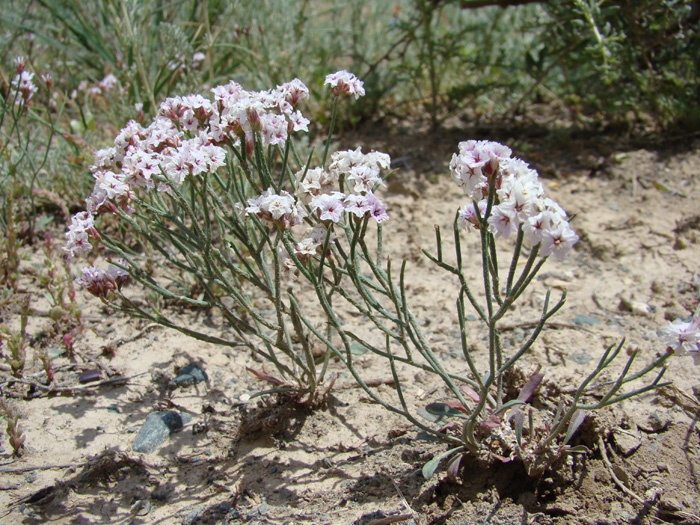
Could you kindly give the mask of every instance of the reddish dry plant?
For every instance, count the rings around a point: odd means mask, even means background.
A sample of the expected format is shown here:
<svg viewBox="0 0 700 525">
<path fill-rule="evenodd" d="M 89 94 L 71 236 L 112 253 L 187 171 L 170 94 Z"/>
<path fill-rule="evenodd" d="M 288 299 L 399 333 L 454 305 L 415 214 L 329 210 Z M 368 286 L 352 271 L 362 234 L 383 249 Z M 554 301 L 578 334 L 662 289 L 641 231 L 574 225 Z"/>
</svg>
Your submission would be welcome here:
<svg viewBox="0 0 700 525">
<path fill-rule="evenodd" d="M 19 425 L 20 415 L 19 411 L 5 400 L 0 397 L 0 415 L 5 418 L 7 424 L 6 429 L 9 439 L 10 445 L 12 446 L 14 455 L 17 457 L 21 455 L 24 448 L 25 437 L 21 430 Z"/>
</svg>

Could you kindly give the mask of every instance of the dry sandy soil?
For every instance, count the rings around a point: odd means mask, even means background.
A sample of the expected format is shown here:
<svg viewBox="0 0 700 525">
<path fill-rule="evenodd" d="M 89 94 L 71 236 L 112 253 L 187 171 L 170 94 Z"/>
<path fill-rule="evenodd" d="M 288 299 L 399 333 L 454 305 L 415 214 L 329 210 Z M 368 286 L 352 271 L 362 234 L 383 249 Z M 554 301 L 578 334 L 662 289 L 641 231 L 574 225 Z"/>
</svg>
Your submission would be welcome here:
<svg viewBox="0 0 700 525">
<path fill-rule="evenodd" d="M 339 377 L 324 406 L 312 412 L 281 410 L 272 399 L 245 399 L 268 386 L 246 373 L 246 366 L 265 369 L 249 355 L 190 339 L 177 332 L 105 311 L 99 301 L 79 291 L 85 317 L 100 333 L 87 332 L 75 343 L 80 355 L 73 361 L 64 356 L 54 359 L 58 384 L 77 385 L 81 370 L 99 368 L 104 376 L 133 376 L 126 382 L 85 387 L 66 395 L 44 395 L 1 374 L 2 394 L 20 408 L 27 449 L 15 460 L 6 434 L 0 434 L 0 523 L 292 523 L 335 524 L 442 523 L 545 524 L 700 523 L 700 438 L 697 370 L 689 357 L 672 357 L 666 375 L 674 385 L 588 416 L 573 441 L 590 449 L 556 471 L 530 479 L 519 462 L 481 464 L 465 457 L 458 481 L 449 481 L 443 467 L 429 481 L 422 478 L 421 466 L 447 446 L 419 439 L 415 427 L 372 402 L 335 363 Z M 520 364 L 524 378 L 540 368 L 551 391 L 567 392 L 595 365 L 605 347 L 627 337 L 626 349 L 639 349 L 638 366 L 649 364 L 662 350 L 657 330 L 672 319 L 689 317 L 697 307 L 700 288 L 700 144 L 686 139 L 651 145 L 551 133 L 540 138 L 494 129 L 453 130 L 435 135 L 397 127 L 344 138 L 345 146 L 361 145 L 390 153 L 400 171 L 385 193 L 391 219 L 385 227 L 386 250 L 394 260 L 408 259 L 413 310 L 448 365 L 462 370 L 454 310 L 456 283 L 421 254 L 421 248 L 434 249 L 434 223 L 449 229 L 463 197 L 446 175 L 449 158 L 460 140 L 483 137 L 503 141 L 540 172 L 548 193 L 576 218 L 571 223 L 582 239 L 564 262 L 549 261 L 506 323 L 504 343 L 513 345 L 527 337 L 546 289 L 568 290 L 567 304 Z M 138 454 L 131 446 L 147 414 L 167 407 L 191 415 L 191 419 L 152 454 Z M 424 375 L 402 369 L 406 397 L 416 406 L 448 399 L 444 386 Z M 183 366 L 193 361 L 207 372 L 208 381 L 171 391 L 163 385 Z M 180 317 L 217 335 L 226 328 L 206 312 L 179 310 Z M 390 391 L 390 371 L 368 357 L 360 357 L 361 365 L 384 392 Z M 478 283 L 478 235 L 464 236 L 464 253 Z M 482 362 L 486 351 L 482 326 L 470 320 L 471 349 Z M 27 328 L 31 337 L 48 329 L 49 319 L 35 315 Z M 23 288 L 36 295 L 32 306 L 46 309 L 39 291 L 27 277 Z M 42 370 L 30 351 L 26 376 Z M 101 347 L 111 343 L 116 352 L 106 356 Z M 5 312 L 9 322 L 16 322 L 17 313 Z"/>
</svg>

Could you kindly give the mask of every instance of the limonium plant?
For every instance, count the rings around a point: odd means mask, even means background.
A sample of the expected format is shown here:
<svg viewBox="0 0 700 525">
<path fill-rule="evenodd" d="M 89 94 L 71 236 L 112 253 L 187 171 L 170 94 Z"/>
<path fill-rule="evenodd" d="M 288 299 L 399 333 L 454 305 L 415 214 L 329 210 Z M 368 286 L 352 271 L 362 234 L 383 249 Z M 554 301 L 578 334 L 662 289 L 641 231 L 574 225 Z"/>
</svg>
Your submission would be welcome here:
<svg viewBox="0 0 700 525">
<path fill-rule="evenodd" d="M 397 270 L 383 252 L 383 225 L 391 213 L 377 193 L 390 173 L 391 158 L 385 153 L 358 149 L 328 153 L 335 120 L 344 96 L 358 98 L 365 93 L 361 80 L 342 70 L 325 78 L 333 97 L 332 119 L 322 154 L 300 158 L 294 135 L 308 130 L 309 123 L 298 108 L 310 92 L 298 78 L 268 91 L 252 92 L 233 82 L 212 89 L 210 98 L 197 94 L 166 99 L 148 127 L 129 121 L 110 147 L 95 152 L 94 189 L 86 201 L 86 210 L 73 216 L 64 250 L 69 257 L 90 255 L 99 244 L 112 256 L 109 267 L 85 267 L 76 282 L 113 307 L 219 345 L 251 351 L 265 362 L 262 369 L 248 369 L 254 376 L 273 385 L 268 391 L 299 403 L 316 404 L 333 385 L 327 371 L 338 361 L 374 401 L 452 446 L 427 464 L 423 474 L 430 476 L 443 458 L 450 457 L 448 471 L 457 472 L 462 454 L 470 453 L 487 460 L 520 458 L 533 475 L 551 466 L 572 448 L 566 446 L 587 412 L 661 386 L 662 366 L 670 351 L 633 373 L 634 351 L 614 382 L 604 383 L 604 393 L 589 401 L 588 390 L 619 356 L 623 343 L 607 348 L 597 366 L 570 398 L 563 398 L 555 410 L 538 410 L 526 404 L 544 377 L 539 373 L 528 379 L 515 399 L 506 399 L 506 378 L 519 359 L 529 351 L 551 317 L 564 305 L 565 293 L 553 304 L 547 292 L 539 319 L 526 342 L 513 350 L 502 345 L 499 327 L 550 255 L 561 260 L 578 239 L 563 208 L 546 196 L 535 171 L 503 145 L 486 141 L 464 141 L 450 163 L 451 175 L 467 196 L 467 204 L 455 216 L 453 229 L 456 263 L 445 259 L 440 229 L 436 229 L 437 252 L 424 254 L 457 282 L 455 305 L 464 365 L 455 370 L 440 358 L 409 307 L 405 260 Z M 452 398 L 420 407 L 406 396 L 402 375 L 405 369 L 423 370 L 445 385 Z M 176 317 L 159 299 L 219 311 L 229 330 L 216 336 Z M 480 235 L 483 299 L 478 301 L 465 274 L 460 238 L 466 229 Z M 467 309 L 472 308 L 488 334 L 488 366 L 480 370 L 468 342 Z M 392 377 L 394 389 L 378 389 L 367 378 L 355 356 L 370 352 Z M 496 238 L 514 239 L 507 273 L 500 274 Z M 358 315 L 374 330 L 372 337 L 356 332 L 356 326 L 339 313 L 341 308 Z M 629 390 L 625 385 L 659 369 L 653 381 Z M 147 293 L 140 295 L 124 285 L 128 278 Z M 458 424 L 444 424 L 452 416 Z"/>
</svg>

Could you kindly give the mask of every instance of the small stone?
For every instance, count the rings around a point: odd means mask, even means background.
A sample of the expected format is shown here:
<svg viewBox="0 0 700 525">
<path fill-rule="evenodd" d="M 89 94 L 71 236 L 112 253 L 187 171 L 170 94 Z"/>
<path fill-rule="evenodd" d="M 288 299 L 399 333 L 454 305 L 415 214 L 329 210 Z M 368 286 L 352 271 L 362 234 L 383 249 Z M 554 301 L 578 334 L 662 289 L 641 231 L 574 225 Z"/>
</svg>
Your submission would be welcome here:
<svg viewBox="0 0 700 525">
<path fill-rule="evenodd" d="M 181 387 L 194 385 L 200 382 L 206 381 L 208 377 L 205 371 L 200 366 L 195 363 L 189 363 L 189 364 L 179 369 L 175 378 L 172 379 L 168 384 L 169 388 L 173 389 Z"/>
<path fill-rule="evenodd" d="M 584 314 L 578 314 L 572 319 L 572 323 L 578 326 L 591 325 L 595 325 L 600 323 L 600 320 L 592 316 Z"/>
<path fill-rule="evenodd" d="M 662 496 L 664 491 L 662 487 L 653 487 L 647 490 L 644 494 L 646 502 L 654 502 L 658 500 Z"/>
<path fill-rule="evenodd" d="M 675 241 L 673 245 L 673 249 L 676 250 L 682 250 L 687 248 L 688 244 L 685 239 L 679 236 L 676 236 Z"/>
<path fill-rule="evenodd" d="M 24 478 L 26 482 L 31 484 L 32 483 L 38 478 L 38 474 L 34 471 L 29 472 L 24 474 Z"/>
<path fill-rule="evenodd" d="M 206 505 L 202 504 L 193 508 L 187 515 L 183 521 L 183 525 L 189 525 L 194 523 L 201 512 L 205 509 Z"/>
<path fill-rule="evenodd" d="M 239 395 L 239 401 L 244 403 L 248 402 L 251 398 L 250 394 L 244 393 Z"/>
<path fill-rule="evenodd" d="M 648 415 L 646 419 L 642 420 L 636 420 L 637 425 L 639 429 L 647 433 L 653 433 L 660 432 L 664 430 L 668 427 L 669 421 L 668 417 L 661 417 L 655 412 L 653 412 Z"/>
<path fill-rule="evenodd" d="M 653 309 L 647 304 L 643 302 L 625 298 L 621 298 L 618 307 L 619 310 L 633 313 L 635 315 L 646 316 L 653 313 Z"/>
<path fill-rule="evenodd" d="M 172 488 L 168 487 L 155 490 L 151 493 L 151 498 L 157 501 L 166 501 L 172 492 Z"/>
<path fill-rule="evenodd" d="M 80 383 L 86 383 L 96 381 L 101 379 L 101 371 L 98 369 L 90 369 L 92 370 L 87 370 L 79 374 L 78 378 Z"/>
<path fill-rule="evenodd" d="M 185 422 L 189 421 L 192 417 L 187 414 L 182 415 L 174 411 L 165 411 L 163 412 L 153 412 L 147 415 L 146 419 L 134 441 L 132 448 L 134 451 L 147 454 L 154 452 L 159 446 L 167 440 L 171 433 L 182 428 Z"/>
<path fill-rule="evenodd" d="M 675 512 L 682 510 L 682 506 L 678 499 L 671 497 L 662 499 L 662 506 L 666 509 Z"/>
<path fill-rule="evenodd" d="M 61 345 L 62 346 L 54 346 L 49 348 L 47 353 L 49 358 L 53 360 L 57 358 L 66 353 L 66 351 L 65 346 Z"/>
<path fill-rule="evenodd" d="M 620 429 L 612 432 L 617 446 L 621 453 L 625 456 L 629 456 L 641 446 L 641 440 L 640 436 L 632 432 Z"/>
<path fill-rule="evenodd" d="M 138 500 L 131 506 L 130 513 L 135 516 L 145 516 L 149 514 L 153 508 L 151 503 L 147 500 Z"/>
<path fill-rule="evenodd" d="M 570 358 L 575 362 L 579 364 L 583 365 L 587 363 L 593 359 L 593 357 L 583 352 L 579 352 L 581 353 L 576 353 L 571 355 Z"/>
<path fill-rule="evenodd" d="M 682 308 L 678 306 L 673 306 L 668 308 L 664 312 L 664 319 L 668 321 L 674 321 L 680 319 L 684 319 L 688 315 L 686 311 Z"/>
</svg>

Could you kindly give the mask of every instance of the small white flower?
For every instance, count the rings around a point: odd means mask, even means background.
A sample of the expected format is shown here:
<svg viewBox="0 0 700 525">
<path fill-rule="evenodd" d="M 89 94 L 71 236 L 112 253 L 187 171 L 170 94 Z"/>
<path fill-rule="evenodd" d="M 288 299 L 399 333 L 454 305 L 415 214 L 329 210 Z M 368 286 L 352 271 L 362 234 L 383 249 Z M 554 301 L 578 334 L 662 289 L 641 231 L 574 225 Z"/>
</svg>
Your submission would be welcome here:
<svg viewBox="0 0 700 525">
<path fill-rule="evenodd" d="M 261 195 L 255 198 L 248 199 L 247 203 L 248 205 L 245 210 L 247 215 L 255 215 L 263 221 L 274 224 L 283 228 L 288 228 L 302 223 L 306 214 L 303 209 L 298 207 L 293 197 L 287 192 L 283 190 L 279 194 L 275 194 L 273 189 L 271 187 Z"/>
<path fill-rule="evenodd" d="M 316 212 L 321 220 L 329 220 L 335 223 L 339 222 L 344 212 L 344 204 L 343 202 L 345 195 L 339 192 L 334 192 L 331 194 L 322 194 L 315 196 L 311 199 L 310 206 L 313 211 Z"/>
<path fill-rule="evenodd" d="M 458 226 L 463 229 L 469 229 L 470 224 L 475 229 L 480 229 L 480 224 L 479 216 L 484 216 L 487 206 L 487 199 L 483 199 L 477 203 L 479 215 L 477 216 L 473 202 L 467 202 L 464 207 L 460 212 L 458 218 Z"/>
<path fill-rule="evenodd" d="M 511 233 L 517 233 L 519 225 L 516 213 L 511 203 L 505 203 L 493 207 L 490 215 L 487 220 L 489 231 L 495 235 L 500 235 L 505 238 L 509 237 Z"/>
<path fill-rule="evenodd" d="M 684 355 L 691 354 L 695 357 L 700 356 L 700 318 L 693 317 L 690 322 L 685 322 L 681 320 L 674 321 L 661 329 L 661 341 L 675 352 Z"/>
<path fill-rule="evenodd" d="M 333 89 L 334 96 L 345 95 L 353 95 L 357 99 L 361 96 L 365 96 L 365 91 L 363 86 L 363 82 L 358 79 L 355 75 L 344 70 L 342 70 L 335 73 L 327 75 L 325 80 L 324 85 L 330 85 Z"/>
<path fill-rule="evenodd" d="M 570 249 L 579 239 L 578 235 L 573 231 L 566 220 L 559 220 L 555 226 L 553 223 L 552 227 L 543 229 L 542 234 L 542 242 L 540 250 L 540 255 L 545 256 L 554 255 L 556 259 L 561 260 L 564 258 Z"/>
<path fill-rule="evenodd" d="M 92 248 L 89 239 L 89 234 L 92 232 L 97 233 L 94 229 L 94 217 L 87 212 L 80 212 L 73 216 L 68 232 L 66 232 L 67 241 L 63 248 L 68 258 L 79 256 L 89 253 Z"/>
<path fill-rule="evenodd" d="M 277 91 L 291 106 L 296 107 L 300 101 L 309 98 L 309 91 L 307 86 L 302 81 L 296 78 L 291 81 L 276 87 Z"/>
<path fill-rule="evenodd" d="M 81 269 L 81 276 L 75 280 L 76 284 L 82 287 L 92 294 L 103 299 L 111 291 L 121 289 L 121 287 L 128 277 L 128 273 L 120 268 L 110 264 L 107 270 L 105 270 L 92 266 Z M 125 263 L 121 259 L 119 263 Z"/>
</svg>

